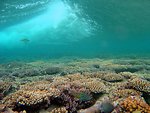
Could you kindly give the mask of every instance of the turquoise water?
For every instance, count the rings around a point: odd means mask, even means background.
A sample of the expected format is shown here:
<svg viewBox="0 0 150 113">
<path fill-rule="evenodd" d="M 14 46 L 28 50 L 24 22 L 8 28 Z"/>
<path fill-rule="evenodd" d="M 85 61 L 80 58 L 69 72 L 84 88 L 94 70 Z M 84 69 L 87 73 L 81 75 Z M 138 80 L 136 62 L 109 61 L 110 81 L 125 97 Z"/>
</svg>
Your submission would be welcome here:
<svg viewBox="0 0 150 113">
<path fill-rule="evenodd" d="M 102 0 L 37 0 L 12 0 L 6 0 L 0 2 L 0 57 L 1 61 L 13 59 L 33 59 L 48 58 L 55 57 L 53 58 L 70 56 L 87 57 L 113 56 L 118 55 L 126 56 L 130 55 L 137 56 L 148 56 L 150 52 L 150 21 L 150 0 L 125 0 L 108 0 L 110 1 Z"/>
</svg>

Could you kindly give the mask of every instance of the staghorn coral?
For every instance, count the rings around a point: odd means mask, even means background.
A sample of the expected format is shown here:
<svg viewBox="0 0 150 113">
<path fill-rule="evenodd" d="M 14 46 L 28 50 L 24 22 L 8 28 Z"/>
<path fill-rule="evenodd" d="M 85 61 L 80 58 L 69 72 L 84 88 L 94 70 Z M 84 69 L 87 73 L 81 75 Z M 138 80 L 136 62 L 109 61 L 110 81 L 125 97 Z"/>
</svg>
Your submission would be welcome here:
<svg viewBox="0 0 150 113">
<path fill-rule="evenodd" d="M 130 96 L 124 100 L 122 100 L 124 101 L 120 103 L 120 106 L 123 112 L 129 113 L 137 111 L 140 111 L 142 113 L 150 113 L 150 107 L 141 97 L 137 96 Z"/>
<path fill-rule="evenodd" d="M 132 88 L 142 92 L 149 93 L 150 93 L 150 82 L 146 80 L 139 78 L 135 77 L 137 78 L 135 78 L 132 80 L 128 82 L 126 87 Z"/>
<path fill-rule="evenodd" d="M 55 108 L 49 113 L 68 113 L 68 112 L 65 107 L 61 107 L 59 108 Z"/>
</svg>

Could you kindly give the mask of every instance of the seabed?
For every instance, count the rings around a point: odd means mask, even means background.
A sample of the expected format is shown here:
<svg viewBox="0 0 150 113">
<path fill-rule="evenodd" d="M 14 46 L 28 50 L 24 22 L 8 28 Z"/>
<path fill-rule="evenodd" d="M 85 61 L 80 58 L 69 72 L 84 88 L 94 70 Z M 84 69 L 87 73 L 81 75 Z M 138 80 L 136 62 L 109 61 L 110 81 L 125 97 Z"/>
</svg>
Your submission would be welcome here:
<svg viewBox="0 0 150 113">
<path fill-rule="evenodd" d="M 25 62 L 14 62 L 4 63 L 0 64 L 0 113 L 150 113 L 150 60 L 147 58 L 119 58 L 115 59 L 105 58 L 104 59 L 100 58 L 83 59 L 81 58 L 62 58 L 60 59 L 54 59 Z"/>
</svg>

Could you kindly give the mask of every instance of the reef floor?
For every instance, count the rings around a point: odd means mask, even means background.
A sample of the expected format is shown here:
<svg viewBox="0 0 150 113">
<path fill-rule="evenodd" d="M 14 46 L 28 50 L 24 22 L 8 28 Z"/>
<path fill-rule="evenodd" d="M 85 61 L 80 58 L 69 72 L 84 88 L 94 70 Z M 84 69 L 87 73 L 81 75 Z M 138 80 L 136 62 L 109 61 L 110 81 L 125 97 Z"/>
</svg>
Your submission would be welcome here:
<svg viewBox="0 0 150 113">
<path fill-rule="evenodd" d="M 42 60 L 26 62 L 20 61 L 22 62 L 14 61 L 16 62 L 2 63 L 0 65 L 0 113 L 150 113 L 150 58 L 111 58 L 95 58 L 91 59 L 73 58 L 62 58 L 60 59 L 56 59 Z"/>
</svg>

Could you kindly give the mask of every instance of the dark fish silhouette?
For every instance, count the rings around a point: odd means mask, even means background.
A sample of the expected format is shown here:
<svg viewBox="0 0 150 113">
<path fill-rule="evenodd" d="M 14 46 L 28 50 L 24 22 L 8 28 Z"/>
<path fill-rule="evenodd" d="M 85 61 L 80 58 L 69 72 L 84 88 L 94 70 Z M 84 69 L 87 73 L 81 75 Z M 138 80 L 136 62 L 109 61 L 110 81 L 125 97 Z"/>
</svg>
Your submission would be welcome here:
<svg viewBox="0 0 150 113">
<path fill-rule="evenodd" d="M 27 38 L 24 38 L 20 40 L 22 42 L 26 44 L 30 42 L 31 41 Z"/>
</svg>

